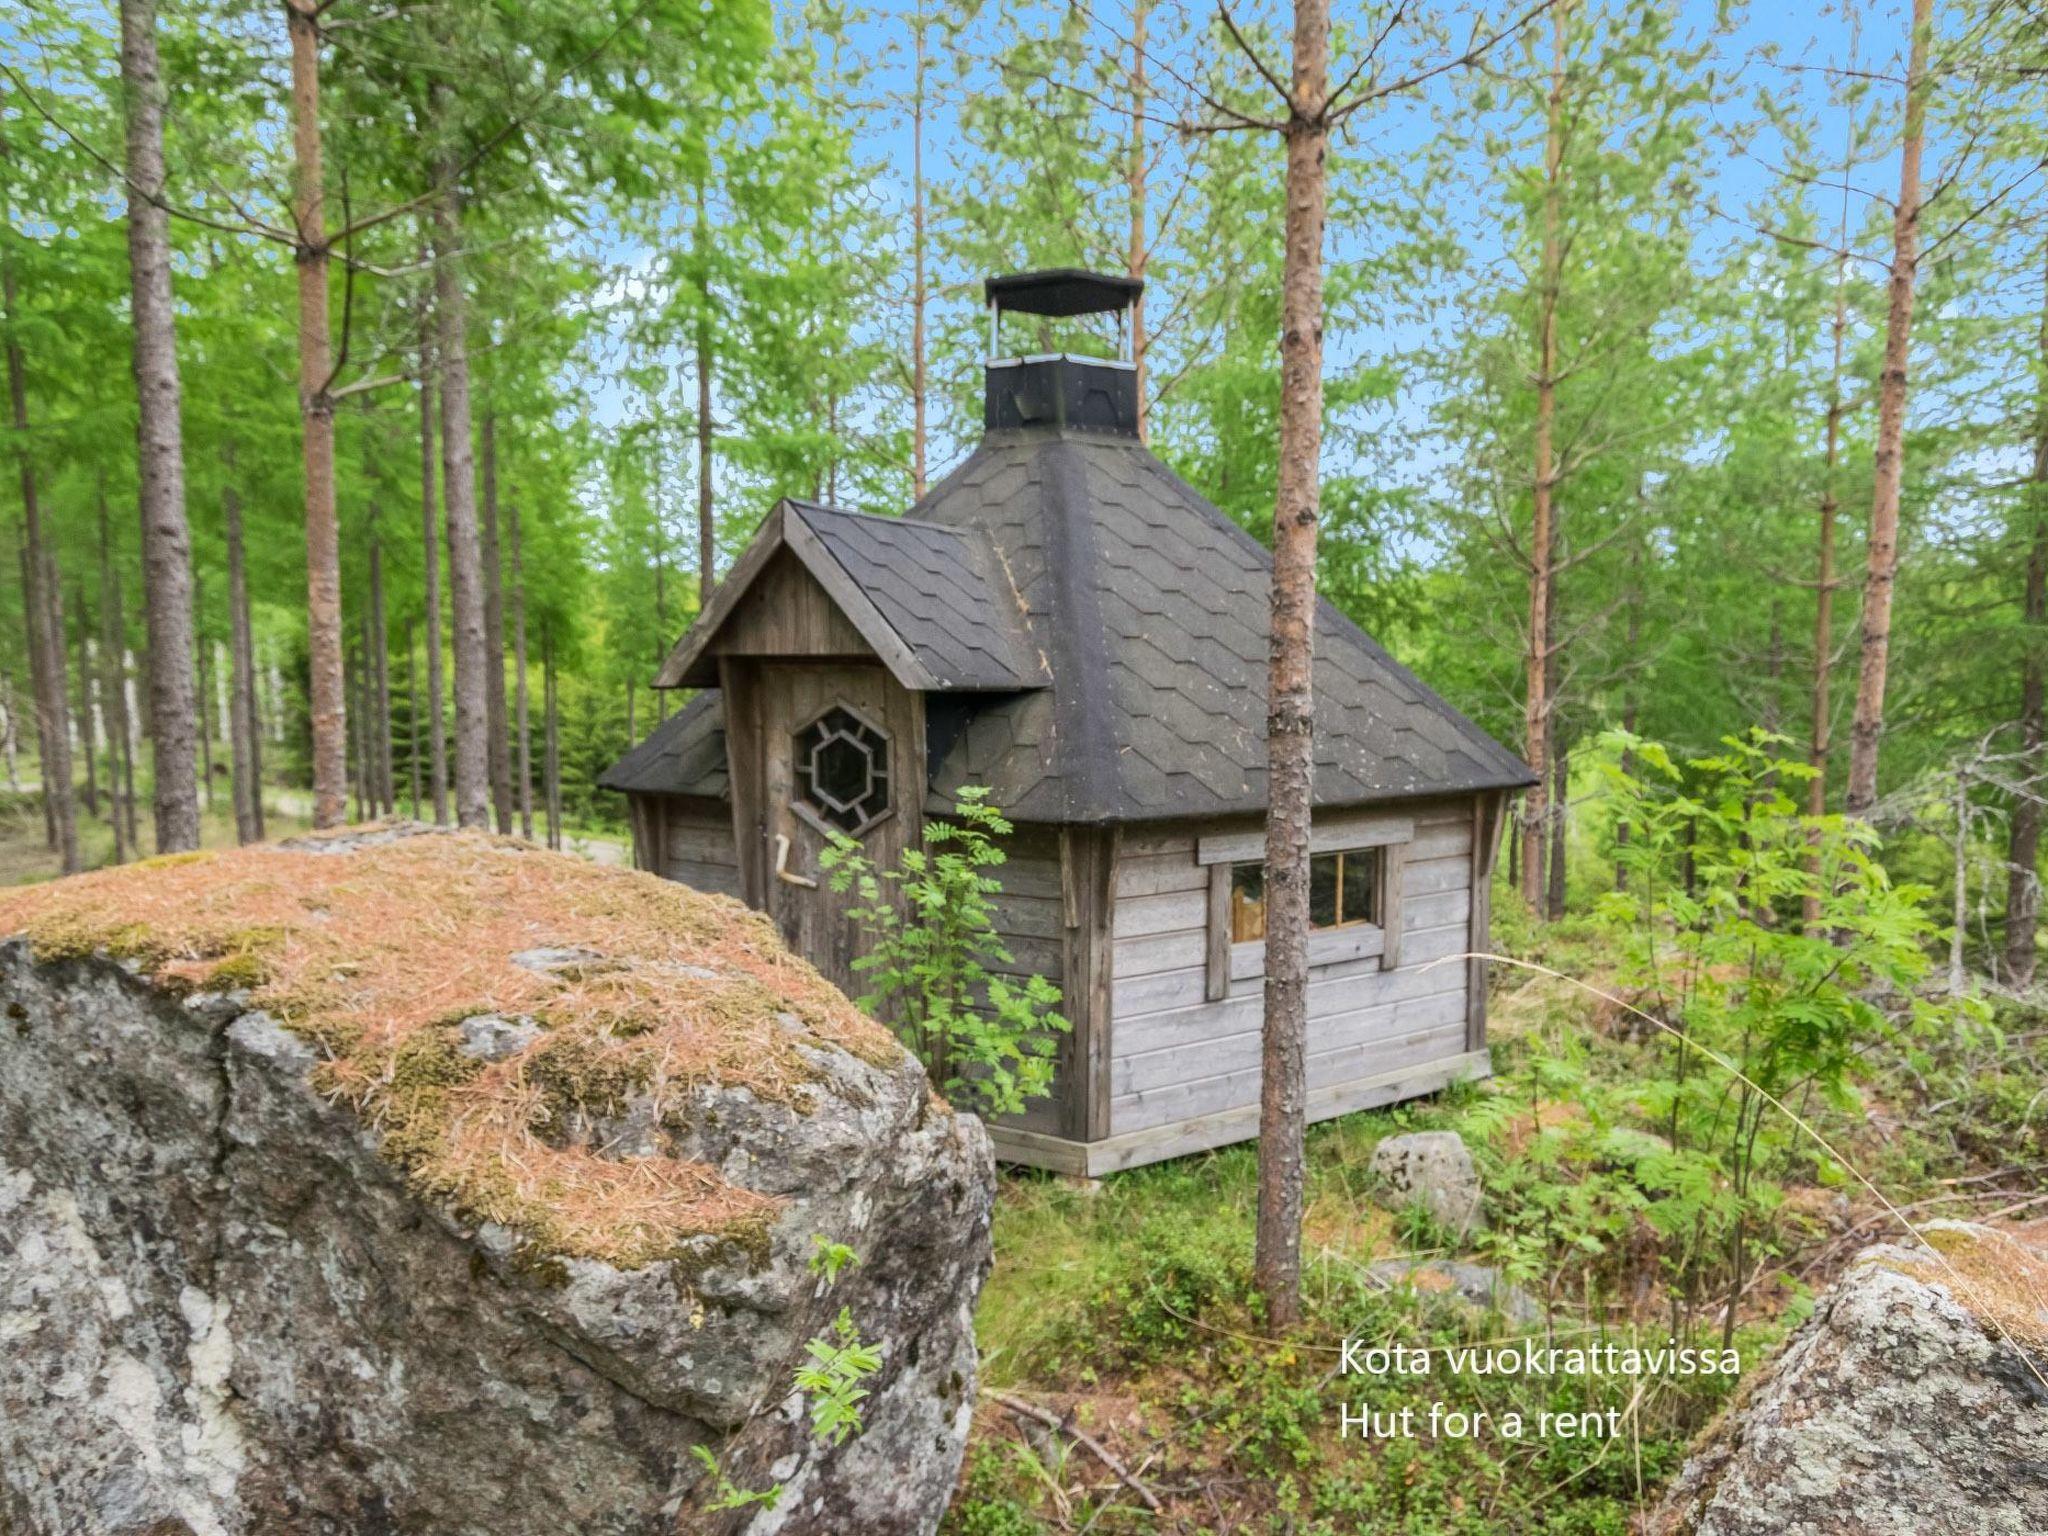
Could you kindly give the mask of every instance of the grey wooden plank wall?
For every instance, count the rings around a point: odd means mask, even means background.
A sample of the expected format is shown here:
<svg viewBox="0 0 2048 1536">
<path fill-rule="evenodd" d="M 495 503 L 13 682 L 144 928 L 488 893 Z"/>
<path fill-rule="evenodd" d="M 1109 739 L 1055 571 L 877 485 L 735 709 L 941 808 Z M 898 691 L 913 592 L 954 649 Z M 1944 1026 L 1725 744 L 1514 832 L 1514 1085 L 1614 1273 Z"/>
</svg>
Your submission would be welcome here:
<svg viewBox="0 0 2048 1536">
<path fill-rule="evenodd" d="M 1017 976 L 1039 975 L 1064 989 L 1064 912 L 1058 835 L 1042 828 L 1021 828 L 1006 846 L 1007 861 L 990 873 L 1001 882 L 1001 892 L 991 899 L 994 929 L 1012 955 L 1011 964 L 990 966 L 991 971 Z M 1071 1067 L 1071 1053 L 1062 1043 L 1059 1072 L 1050 1095 L 1032 1102 L 1021 1114 L 1004 1117 L 1003 1123 L 1050 1134 L 1063 1131 L 1063 1108 L 1069 1088 L 1066 1077 Z M 1066 999 L 1061 1010 L 1070 1015 L 1082 1000 Z"/>
<path fill-rule="evenodd" d="M 1118 1134 L 1257 1103 L 1263 987 L 1258 979 L 1234 981 L 1226 999 L 1206 1001 L 1208 871 L 1197 863 L 1195 830 L 1127 834 L 1118 868 L 1114 926 L 1111 1130 Z M 1310 1090 L 1460 1055 L 1467 1049 L 1467 967 L 1430 963 L 1468 950 L 1472 909 L 1472 800 L 1467 797 L 1419 805 L 1413 810 L 1414 834 L 1402 862 L 1400 964 L 1384 973 L 1377 957 L 1317 968 L 1308 987 Z"/>
<path fill-rule="evenodd" d="M 741 896 L 738 854 L 734 839 L 730 807 L 723 802 L 689 800 L 671 797 L 661 802 L 662 821 L 658 873 L 700 891 L 737 897 Z"/>
</svg>

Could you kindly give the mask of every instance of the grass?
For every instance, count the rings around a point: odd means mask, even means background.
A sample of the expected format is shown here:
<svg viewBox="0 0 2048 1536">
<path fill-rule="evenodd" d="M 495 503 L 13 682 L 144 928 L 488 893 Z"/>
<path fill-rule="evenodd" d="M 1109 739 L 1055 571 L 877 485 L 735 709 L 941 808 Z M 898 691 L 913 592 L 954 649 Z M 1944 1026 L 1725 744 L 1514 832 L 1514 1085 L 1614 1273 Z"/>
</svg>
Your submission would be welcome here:
<svg viewBox="0 0 2048 1536">
<path fill-rule="evenodd" d="M 0 790 L 0 889 L 55 879 L 61 873 L 59 857 L 45 843 L 40 798 L 34 789 L 15 792 Z M 87 815 L 80 798 L 78 821 L 82 863 L 88 871 L 113 864 L 114 838 L 107 811 L 108 802 L 103 796 L 99 816 Z M 230 848 L 237 843 L 232 807 L 223 790 L 210 805 L 202 805 L 201 840 L 204 848 Z M 275 804 L 266 805 L 266 832 L 272 840 L 294 836 L 308 829 L 311 821 Z M 151 810 L 144 796 L 136 817 L 144 857 L 154 853 L 154 833 Z"/>
<path fill-rule="evenodd" d="M 1365 1379 L 1335 1372 L 1344 1338 L 1440 1345 L 1528 1333 L 1437 1292 L 1385 1289 L 1367 1273 L 1375 1259 L 1436 1254 L 1452 1246 L 1417 1213 L 1381 1209 L 1367 1175 L 1373 1146 L 1398 1129 L 1457 1128 L 1487 1174 L 1494 1230 L 1456 1256 L 1501 1267 L 1526 1287 L 1548 1318 L 1532 1332 L 1559 1343 L 1663 1344 L 1670 1329 L 1669 1246 L 1640 1217 L 1625 1156 L 1599 1150 L 1654 1131 L 1639 1121 L 1588 1127 L 1588 1116 L 1623 1114 L 1656 1049 L 1620 1010 L 1556 981 L 1497 968 L 1490 1014 L 1497 1078 L 1415 1103 L 1324 1123 L 1309 1132 L 1304 1325 L 1274 1340 L 1251 1282 L 1256 1152 L 1246 1145 L 1113 1176 L 1094 1185 L 1024 1171 L 1004 1173 L 995 1220 L 996 1265 L 976 1315 L 986 1387 L 1072 1420 L 1158 1496 L 1157 1514 L 1088 1449 L 984 1398 L 946 1536 L 1173 1533 L 1177 1536 L 1477 1536 L 1482 1533 L 1627 1533 L 1735 1384 L 1729 1378 L 1627 1378 L 1454 1376 L 1436 1354 L 1429 1375 Z M 2040 1174 L 2023 1166 L 2041 1145 L 2043 1020 L 2013 1017 L 1994 1044 L 1958 1042 L 1947 1055 L 1869 1061 L 1862 1107 L 1823 1111 L 1830 1137 L 1918 1217 L 2029 1215 L 2048 1210 Z M 1808 1310 L 1812 1296 L 1866 1245 L 1891 1236 L 1881 1208 L 1803 1163 L 1793 1169 L 1734 1328 L 1745 1372 Z M 1606 987 L 1621 967 L 1612 942 L 1592 920 L 1532 924 L 1505 890 L 1497 894 L 1497 947 Z M 1426 1416 L 1434 1404 L 1493 1413 L 1617 1413 L 1618 1437 L 1430 1435 Z M 2039 1301 L 2040 1273 L 1977 1247 L 1966 1265 L 1982 1308 L 2023 1324 Z M 1366 1441 L 1340 1433 L 1344 1407 L 1416 1412 L 1418 1434 Z M 1709 1298 L 1691 1311 L 1690 1341 L 1719 1345 L 1719 1301 Z M 1554 1250 L 1528 1241 L 1562 1210 L 1579 1223 Z"/>
</svg>

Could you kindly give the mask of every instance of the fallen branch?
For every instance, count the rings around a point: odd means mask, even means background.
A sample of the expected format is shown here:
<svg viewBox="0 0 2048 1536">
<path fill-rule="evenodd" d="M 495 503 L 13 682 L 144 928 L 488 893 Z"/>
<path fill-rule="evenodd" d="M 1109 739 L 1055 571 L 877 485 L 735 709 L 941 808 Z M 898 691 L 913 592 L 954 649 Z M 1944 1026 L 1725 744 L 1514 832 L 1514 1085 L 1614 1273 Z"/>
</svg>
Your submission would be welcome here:
<svg viewBox="0 0 2048 1536">
<path fill-rule="evenodd" d="M 982 1395 L 1015 1415 L 1032 1420 L 1072 1439 L 1089 1451 L 1125 1486 L 1138 1496 L 1149 1511 L 1156 1514 L 1162 1511 L 1161 1503 L 1152 1489 L 1126 1468 L 1114 1454 L 1073 1422 L 1071 1412 L 1062 1416 L 1007 1394 L 984 1388 Z"/>
</svg>

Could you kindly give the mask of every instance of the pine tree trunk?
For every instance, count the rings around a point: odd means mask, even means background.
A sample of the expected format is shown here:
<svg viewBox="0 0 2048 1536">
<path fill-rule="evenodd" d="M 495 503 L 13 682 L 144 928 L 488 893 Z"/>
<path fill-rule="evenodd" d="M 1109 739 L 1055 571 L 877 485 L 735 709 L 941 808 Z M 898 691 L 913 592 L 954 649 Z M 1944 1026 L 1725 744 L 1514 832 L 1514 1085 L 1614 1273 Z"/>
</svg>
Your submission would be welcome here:
<svg viewBox="0 0 2048 1536">
<path fill-rule="evenodd" d="M 1641 620 L 1644 603 L 1643 579 L 1641 570 L 1643 541 L 1639 538 L 1632 543 L 1629 562 L 1629 583 L 1625 640 L 1625 655 L 1632 659 L 1641 655 Z M 1635 676 L 1632 671 L 1624 691 L 1622 726 L 1624 733 L 1635 734 L 1639 713 L 1639 700 Z M 1628 847 L 1632 834 L 1631 824 L 1622 817 L 1615 826 L 1615 843 L 1618 855 Z M 1614 874 L 1615 891 L 1626 891 L 1629 885 L 1626 863 L 1618 856 Z M 1620 769 L 1624 776 L 1634 776 L 1635 764 L 1632 750 L 1624 749 L 1620 756 Z M 1639 478 L 1637 491 L 1639 506 L 1642 499 L 1642 486 Z"/>
<path fill-rule="evenodd" d="M 454 795 L 457 823 L 466 829 L 490 826 L 488 712 L 489 667 L 471 430 L 470 386 L 466 339 L 466 301 L 456 263 L 461 248 L 454 158 L 445 151 L 436 158 L 435 176 L 443 191 L 434 201 L 434 272 L 442 415 L 442 457 L 454 647 Z M 445 96 L 446 86 L 436 87 L 437 101 Z"/>
<path fill-rule="evenodd" d="M 925 9 L 921 0 L 914 19 L 914 54 L 912 158 L 912 337 L 911 382 L 913 425 L 912 458 L 913 504 L 922 500 L 928 488 L 928 365 L 927 313 L 930 297 L 927 261 L 927 192 L 923 166 L 927 65 Z"/>
<path fill-rule="evenodd" d="M 517 749 L 517 797 L 520 835 L 530 841 L 533 835 L 533 810 L 526 601 L 523 565 L 522 527 L 519 507 L 515 501 L 508 508 L 511 552 Z"/>
<path fill-rule="evenodd" d="M 195 646 L 196 697 L 198 706 L 194 711 L 200 759 L 200 782 L 203 787 L 205 810 L 210 813 L 213 807 L 214 791 L 214 776 L 211 746 L 212 734 L 205 702 L 210 695 L 211 681 L 205 644 L 202 638 Z M 195 594 L 198 608 L 203 612 L 203 588 Z"/>
<path fill-rule="evenodd" d="M 1295 0 L 1286 161 L 1281 338 L 1281 392 L 1268 693 L 1268 805 L 1265 858 L 1267 914 L 1255 1278 L 1274 1328 L 1288 1328 L 1300 1318 L 1300 1246 L 1305 1182 L 1307 957 L 1313 702 L 1311 690 L 1322 403 L 1323 243 L 1325 226 L 1329 21 L 1328 0 Z"/>
<path fill-rule="evenodd" d="M 330 395 L 329 249 L 324 206 L 323 146 L 320 113 L 318 5 L 315 0 L 284 0 L 291 51 L 294 216 L 299 242 L 297 257 L 299 377 L 307 559 L 307 612 L 314 827 L 327 829 L 344 823 L 349 776 L 347 711 L 335 464 L 334 403 Z"/>
<path fill-rule="evenodd" d="M 697 511 L 699 554 L 699 612 L 708 607 L 716 585 L 716 538 L 713 483 L 712 367 L 713 357 L 709 307 L 711 300 L 708 262 L 705 189 L 701 179 L 696 185 L 696 240 L 699 248 L 698 265 L 700 287 L 699 308 L 694 330 L 697 400 L 695 428 L 697 452 Z"/>
<path fill-rule="evenodd" d="M 372 691 L 370 726 L 375 796 L 381 814 L 390 815 L 396 811 L 392 746 L 388 631 L 383 585 L 380 541 L 373 535 L 369 549 L 370 591 L 368 684 Z"/>
<path fill-rule="evenodd" d="M 190 535 L 185 506 L 180 389 L 175 342 L 168 217 L 163 204 L 163 91 L 157 50 L 155 0 L 120 0 L 121 60 L 126 115 L 128 252 L 130 261 L 134 373 L 138 395 L 139 493 L 146 621 L 150 640 L 150 682 L 157 854 L 197 849 L 201 824 L 192 750 L 199 723 L 193 671 L 194 631 Z"/>
<path fill-rule="evenodd" d="M 404 625 L 406 658 L 407 714 L 407 751 L 410 809 L 411 818 L 416 821 L 422 817 L 421 736 L 420 727 L 421 714 L 418 669 L 411 620 Z"/>
<path fill-rule="evenodd" d="M 1878 395 L 1879 410 L 1862 618 L 1860 672 L 1852 728 L 1845 808 L 1851 816 L 1867 817 L 1877 801 L 1878 754 L 1882 734 L 1892 607 L 1898 560 L 1898 536 L 1910 341 L 1918 261 L 1922 163 L 1929 82 L 1927 62 L 1934 0 L 1914 0 L 1899 195 L 1895 212 L 1887 323 Z"/>
<path fill-rule="evenodd" d="M 1147 223 L 1147 175 L 1145 117 L 1148 104 L 1147 46 L 1146 28 L 1149 0 L 1133 0 L 1131 24 L 1132 71 L 1127 182 L 1129 209 L 1129 232 L 1126 258 L 1127 276 L 1143 282 L 1148 264 Z M 1144 294 L 1140 289 L 1130 307 L 1130 350 L 1135 370 L 1136 424 L 1139 442 L 1149 444 L 1149 411 L 1147 397 L 1147 344 Z"/>
<path fill-rule="evenodd" d="M 1844 403 L 1842 391 L 1843 350 L 1847 321 L 1847 250 L 1838 258 L 1832 334 L 1833 355 L 1829 401 L 1825 419 L 1823 485 L 1819 502 L 1809 764 L 1816 771 L 1807 788 L 1807 815 L 1817 819 L 1826 814 L 1828 769 L 1832 752 L 1833 599 L 1837 583 L 1835 552 L 1838 508 L 1836 477 Z M 1803 897 L 1802 921 L 1809 931 L 1820 923 L 1821 896 L 1817 887 Z M 1811 875 L 1819 874 L 1818 828 L 1811 837 L 1817 849 L 1807 862 Z"/>
<path fill-rule="evenodd" d="M 1556 470 L 1554 448 L 1558 362 L 1557 317 L 1561 299 L 1563 252 L 1561 214 L 1566 68 L 1566 4 L 1562 1 L 1551 9 L 1552 61 L 1546 112 L 1538 348 L 1530 552 L 1530 593 L 1525 722 L 1526 757 L 1537 779 L 1524 800 L 1523 818 L 1531 834 L 1525 839 L 1522 867 L 1522 895 L 1532 914 L 1542 909 L 1545 893 L 1545 846 L 1548 821 L 1549 736 L 1553 704 L 1548 692 L 1551 651 L 1552 554 L 1555 541 Z"/>
<path fill-rule="evenodd" d="M 434 367 L 430 343 L 423 323 L 420 347 L 420 459 L 422 516 L 425 659 L 427 693 L 426 706 L 430 790 L 434 823 L 445 825 L 448 819 L 444 681 L 439 557 L 440 531 L 438 526 L 434 396 Z"/>
<path fill-rule="evenodd" d="M 259 731 L 256 718 L 255 665 L 252 625 L 247 588 L 243 526 L 238 489 L 231 483 L 224 488 L 222 500 L 226 523 L 232 666 L 229 715 L 234 807 L 238 843 L 247 844 L 264 840 Z M 232 452 L 224 453 L 224 462 L 232 474 Z"/>
<path fill-rule="evenodd" d="M 666 607 L 666 523 L 659 513 L 659 483 L 657 479 L 653 559 L 655 621 L 651 662 L 653 674 L 658 674 L 672 638 Z M 628 739 L 632 740 L 633 698 L 634 686 L 629 677 L 628 688 Z M 666 720 L 666 691 L 657 690 L 654 694 L 659 719 Z"/>
<path fill-rule="evenodd" d="M 42 525 L 37 474 L 32 455 L 24 360 L 17 336 L 18 298 L 12 265 L 0 257 L 0 297 L 7 327 L 6 366 L 24 520 L 24 537 L 21 556 L 47 836 L 65 874 L 81 868 L 73 786 L 66 655 L 62 639 L 61 594 L 55 574 L 56 564 Z"/>
<path fill-rule="evenodd" d="M 83 580 L 74 581 L 73 614 L 77 650 L 78 694 L 77 715 L 81 753 L 84 763 L 83 806 L 87 817 L 98 817 L 100 808 L 97 765 L 98 743 L 95 715 L 95 678 L 90 647 L 90 616 L 87 608 Z"/>
<path fill-rule="evenodd" d="M 1566 741 L 1560 735 L 1552 752 L 1553 775 L 1549 809 L 1550 824 L 1549 847 L 1546 875 L 1546 915 L 1549 921 L 1560 921 L 1565 914 L 1567 887 L 1567 869 L 1566 864 L 1568 792 L 1568 753 Z"/>
<path fill-rule="evenodd" d="M 365 659 L 367 651 L 367 619 L 360 622 L 353 662 L 345 662 L 345 673 L 350 699 L 349 710 L 351 759 L 353 768 L 353 785 L 356 804 L 355 820 L 360 824 L 374 819 L 371 795 L 366 723 L 368 711 L 368 691 L 365 681 Z"/>
<path fill-rule="evenodd" d="M 543 635 L 544 793 L 547 823 L 547 846 L 560 851 L 562 845 L 557 679 L 554 658 L 552 629 L 546 629 Z"/>
<path fill-rule="evenodd" d="M 486 409 L 481 428 L 482 482 L 481 564 L 483 580 L 485 643 L 485 699 L 492 804 L 498 832 L 505 835 L 512 829 L 512 804 L 508 730 L 505 703 L 504 632 L 501 552 L 499 534 L 495 414 Z"/>
<path fill-rule="evenodd" d="M 2032 985 L 2037 963 L 2036 937 L 2040 915 L 2039 847 L 2044 817 L 2040 796 L 2048 795 L 2048 659 L 2043 656 L 2048 642 L 2048 296 L 2044 298 L 2039 340 L 2043 377 L 2038 400 L 2031 483 L 2028 489 L 2031 531 L 2022 604 L 2026 629 L 2021 667 L 2019 726 L 2023 755 L 2016 771 L 2026 793 L 2015 798 L 2009 825 L 2007 914 L 2003 955 L 2007 982 L 2018 989 Z"/>
</svg>

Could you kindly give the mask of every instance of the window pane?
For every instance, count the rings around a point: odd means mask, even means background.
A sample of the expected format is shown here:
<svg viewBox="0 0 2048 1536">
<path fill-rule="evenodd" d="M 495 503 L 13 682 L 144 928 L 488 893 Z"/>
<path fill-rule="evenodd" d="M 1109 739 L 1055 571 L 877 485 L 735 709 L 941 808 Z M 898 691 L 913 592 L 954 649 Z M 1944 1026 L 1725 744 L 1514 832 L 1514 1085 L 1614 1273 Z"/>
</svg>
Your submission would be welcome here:
<svg viewBox="0 0 2048 1536">
<path fill-rule="evenodd" d="M 1310 874 L 1309 915 L 1311 929 L 1333 927 L 1338 921 L 1339 855 L 1322 855 L 1311 858 Z"/>
<path fill-rule="evenodd" d="M 1234 943 L 1264 939 L 1265 934 L 1265 909 L 1263 891 L 1263 866 L 1255 864 L 1241 864 L 1233 867 L 1231 878 L 1231 938 Z"/>
<path fill-rule="evenodd" d="M 1378 851 L 1369 849 L 1349 852 L 1343 856 L 1342 901 L 1342 920 L 1347 924 L 1361 922 L 1378 922 L 1377 896 L 1378 892 Z"/>
</svg>

